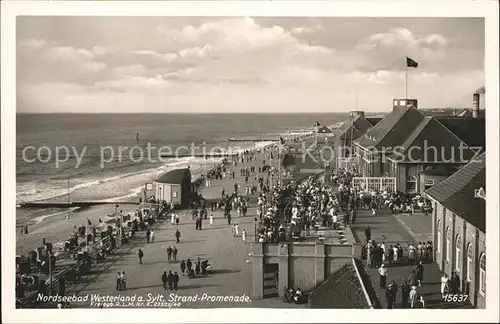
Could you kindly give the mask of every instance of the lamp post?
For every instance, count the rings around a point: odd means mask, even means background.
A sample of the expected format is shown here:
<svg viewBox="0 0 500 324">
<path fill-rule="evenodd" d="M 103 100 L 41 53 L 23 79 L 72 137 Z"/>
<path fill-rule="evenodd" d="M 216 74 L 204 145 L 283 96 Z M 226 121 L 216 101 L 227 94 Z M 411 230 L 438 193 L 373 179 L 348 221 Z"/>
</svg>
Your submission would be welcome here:
<svg viewBox="0 0 500 324">
<path fill-rule="evenodd" d="M 257 239 L 257 219 L 258 218 L 254 217 L 254 240 L 255 242 L 259 241 Z"/>
<path fill-rule="evenodd" d="M 48 258 L 49 276 L 49 295 L 52 296 L 52 281 L 53 283 L 52 269 L 51 252 L 52 251 L 48 251 Z"/>
</svg>

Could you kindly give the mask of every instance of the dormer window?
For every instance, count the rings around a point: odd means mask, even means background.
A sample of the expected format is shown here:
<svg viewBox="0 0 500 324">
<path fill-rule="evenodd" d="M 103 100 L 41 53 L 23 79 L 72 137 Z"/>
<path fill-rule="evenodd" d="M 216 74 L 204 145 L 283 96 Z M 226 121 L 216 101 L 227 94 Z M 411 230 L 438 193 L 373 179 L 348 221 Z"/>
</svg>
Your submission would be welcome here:
<svg viewBox="0 0 500 324">
<path fill-rule="evenodd" d="M 406 100 L 401 100 L 400 102 L 400 106 L 404 106 L 402 107 L 406 106 L 407 103 Z"/>
<path fill-rule="evenodd" d="M 393 105 L 396 106 L 398 106 L 398 100 L 394 100 L 394 101 Z"/>
</svg>

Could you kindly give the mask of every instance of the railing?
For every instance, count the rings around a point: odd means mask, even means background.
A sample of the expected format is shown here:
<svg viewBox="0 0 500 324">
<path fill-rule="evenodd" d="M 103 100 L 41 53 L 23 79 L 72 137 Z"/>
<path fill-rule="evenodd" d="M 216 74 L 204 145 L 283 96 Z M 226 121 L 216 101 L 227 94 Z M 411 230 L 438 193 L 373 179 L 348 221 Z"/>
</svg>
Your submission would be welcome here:
<svg viewBox="0 0 500 324">
<path fill-rule="evenodd" d="M 367 302 L 370 309 L 373 309 L 374 307 L 370 297 L 369 296 L 366 288 L 362 278 L 360 274 L 354 258 L 351 259 L 356 272 L 356 274 L 360 283 L 365 297 Z"/>
<path fill-rule="evenodd" d="M 396 191 L 396 177 L 354 177 L 352 180 L 352 186 L 360 191 L 382 191 L 386 190 L 394 192 Z"/>
</svg>

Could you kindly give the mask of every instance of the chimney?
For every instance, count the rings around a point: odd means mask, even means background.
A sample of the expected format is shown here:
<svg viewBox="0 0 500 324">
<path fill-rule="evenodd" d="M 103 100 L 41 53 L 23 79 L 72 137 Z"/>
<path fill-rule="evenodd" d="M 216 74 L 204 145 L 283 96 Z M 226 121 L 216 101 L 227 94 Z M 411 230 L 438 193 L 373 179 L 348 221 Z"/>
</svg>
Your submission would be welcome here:
<svg viewBox="0 0 500 324">
<path fill-rule="evenodd" d="M 480 94 L 478 93 L 474 93 L 473 95 L 472 112 L 472 117 L 475 118 L 479 118 L 479 114 L 480 98 Z"/>
</svg>

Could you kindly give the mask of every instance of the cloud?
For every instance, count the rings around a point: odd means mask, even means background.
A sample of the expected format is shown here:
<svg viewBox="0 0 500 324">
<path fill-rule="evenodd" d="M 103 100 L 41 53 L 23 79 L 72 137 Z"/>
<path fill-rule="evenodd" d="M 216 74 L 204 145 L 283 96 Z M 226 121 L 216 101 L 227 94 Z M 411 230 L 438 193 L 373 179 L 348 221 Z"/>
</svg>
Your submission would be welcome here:
<svg viewBox="0 0 500 324">
<path fill-rule="evenodd" d="M 163 25 L 158 26 L 157 31 L 167 36 L 168 40 L 186 44 L 185 48 L 180 50 L 180 52 L 187 52 L 204 58 L 209 53 L 216 55 L 234 55 L 234 54 L 268 48 L 283 49 L 288 52 L 292 51 L 303 53 L 318 53 L 329 54 L 332 50 L 322 46 L 314 46 L 302 43 L 289 32 L 282 27 L 277 25 L 270 27 L 264 27 L 257 24 L 253 18 L 247 17 L 243 18 L 230 18 L 217 21 L 207 22 L 198 26 L 189 25 L 177 30 Z"/>
<path fill-rule="evenodd" d="M 137 65 L 124 66 L 116 67 L 114 70 L 115 73 L 119 75 L 142 75 L 146 74 L 148 70 L 142 65 L 140 64 L 135 64 Z"/>
<path fill-rule="evenodd" d="M 61 111 L 65 109 L 114 111 L 191 112 L 211 109 L 215 111 L 328 111 L 354 109 L 353 86 L 359 87 L 359 108 L 369 111 L 388 110 L 394 97 L 405 95 L 405 55 L 419 61 L 419 68 L 409 71 L 409 94 L 418 97 L 422 107 L 437 107 L 484 85 L 484 51 L 462 46 L 475 34 L 443 29 L 431 24 L 423 28 L 408 23 L 395 25 L 386 21 L 382 25 L 350 23 L 349 27 L 359 26 L 353 39 L 341 31 L 345 20 L 336 20 L 330 24 L 328 20 L 289 19 L 217 18 L 180 18 L 150 20 L 122 33 L 123 25 L 111 32 L 105 28 L 100 35 L 82 35 L 86 23 L 81 22 L 80 34 L 67 23 L 67 27 L 73 33 L 61 35 L 48 29 L 24 34 L 18 41 L 18 96 L 20 110 Z M 466 96 L 464 103 L 470 102 L 470 96 Z"/>
<path fill-rule="evenodd" d="M 45 40 L 41 39 L 24 39 L 19 42 L 19 44 L 20 46 L 28 48 L 37 50 L 42 48 L 47 45 L 47 42 Z"/>
<path fill-rule="evenodd" d="M 416 59 L 427 60 L 431 60 L 442 59 L 446 57 L 446 50 L 449 46 L 449 42 L 443 34 L 436 33 L 425 35 L 420 37 L 416 35 L 407 28 L 398 27 L 390 29 L 387 33 L 381 33 L 373 34 L 358 43 L 356 47 L 357 50 L 368 52 L 374 52 L 378 51 L 386 53 L 392 52 L 393 55 L 411 55 L 416 56 Z"/>
<path fill-rule="evenodd" d="M 305 26 L 295 27 L 290 30 L 291 33 L 294 34 L 298 35 L 299 34 L 309 34 L 318 31 L 324 31 L 324 27 L 320 25 L 315 25 L 317 26 Z"/>
</svg>

